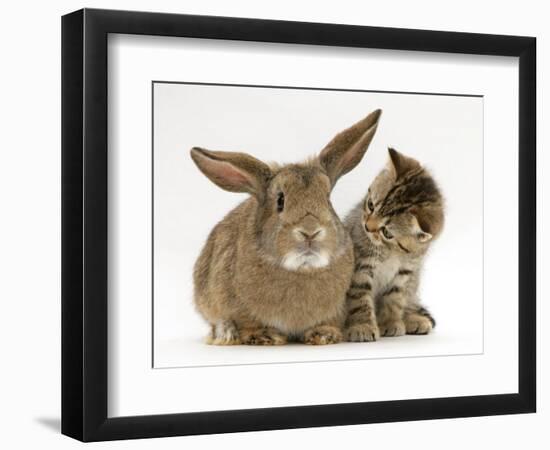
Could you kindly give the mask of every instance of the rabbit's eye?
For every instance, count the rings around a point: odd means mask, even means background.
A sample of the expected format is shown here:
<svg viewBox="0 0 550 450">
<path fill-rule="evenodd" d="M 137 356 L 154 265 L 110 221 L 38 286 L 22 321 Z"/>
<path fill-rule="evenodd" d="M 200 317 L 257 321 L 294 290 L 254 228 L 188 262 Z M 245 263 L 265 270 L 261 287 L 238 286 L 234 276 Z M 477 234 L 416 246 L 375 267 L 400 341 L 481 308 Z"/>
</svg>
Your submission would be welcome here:
<svg viewBox="0 0 550 450">
<path fill-rule="evenodd" d="M 370 211 L 372 212 L 374 210 L 374 206 L 372 200 L 369 199 L 367 202 L 367 206 Z"/>
<path fill-rule="evenodd" d="M 284 200 L 285 202 L 284 194 L 281 192 L 280 192 L 277 197 L 277 210 L 278 212 L 282 212 L 284 208 Z"/>
<path fill-rule="evenodd" d="M 386 227 L 382 227 L 381 230 L 385 238 L 389 240 L 393 238 L 393 234 L 392 233 L 388 231 Z"/>
</svg>

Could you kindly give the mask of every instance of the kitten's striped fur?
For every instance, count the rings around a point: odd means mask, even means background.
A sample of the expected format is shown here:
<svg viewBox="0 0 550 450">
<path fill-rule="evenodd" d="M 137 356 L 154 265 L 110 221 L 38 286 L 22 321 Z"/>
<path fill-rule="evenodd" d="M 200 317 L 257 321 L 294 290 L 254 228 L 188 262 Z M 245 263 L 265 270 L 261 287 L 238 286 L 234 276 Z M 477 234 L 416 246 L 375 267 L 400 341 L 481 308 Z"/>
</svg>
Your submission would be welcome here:
<svg viewBox="0 0 550 450">
<path fill-rule="evenodd" d="M 405 334 L 428 334 L 435 325 L 435 321 L 426 308 L 421 305 L 417 294 L 421 269 L 425 254 L 433 239 L 440 234 L 443 223 L 443 200 L 437 185 L 427 171 L 415 160 L 390 149 L 390 162 L 388 167 L 379 174 L 371 185 L 366 197 L 351 211 L 345 221 L 345 225 L 353 239 L 356 265 L 351 285 L 347 295 L 347 305 L 348 311 L 345 334 L 348 341 L 373 341 L 382 336 L 399 336 Z"/>
</svg>

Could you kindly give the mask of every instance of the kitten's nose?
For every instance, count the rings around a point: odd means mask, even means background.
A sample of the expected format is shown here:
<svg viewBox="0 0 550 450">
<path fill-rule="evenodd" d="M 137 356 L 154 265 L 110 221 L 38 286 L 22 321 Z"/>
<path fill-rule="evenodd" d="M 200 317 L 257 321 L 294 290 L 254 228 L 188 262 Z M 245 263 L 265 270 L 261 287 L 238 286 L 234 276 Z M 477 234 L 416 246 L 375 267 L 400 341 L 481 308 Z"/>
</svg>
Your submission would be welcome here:
<svg viewBox="0 0 550 450">
<path fill-rule="evenodd" d="M 377 220 L 371 217 L 366 221 L 365 226 L 366 230 L 369 232 L 374 232 L 378 230 L 379 226 L 379 224 Z"/>
</svg>

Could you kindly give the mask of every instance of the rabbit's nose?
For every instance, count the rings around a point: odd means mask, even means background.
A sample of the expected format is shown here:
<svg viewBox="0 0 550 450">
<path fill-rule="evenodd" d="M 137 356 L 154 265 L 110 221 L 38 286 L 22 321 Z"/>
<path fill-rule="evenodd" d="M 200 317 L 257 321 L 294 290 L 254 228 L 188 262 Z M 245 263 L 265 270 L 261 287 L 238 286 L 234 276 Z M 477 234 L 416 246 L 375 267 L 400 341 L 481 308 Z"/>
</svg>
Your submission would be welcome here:
<svg viewBox="0 0 550 450">
<path fill-rule="evenodd" d="M 316 239 L 321 239 L 324 232 L 324 228 L 318 228 L 318 229 L 312 232 L 310 231 L 306 231 L 302 229 L 299 229 L 295 230 L 300 236 L 302 238 L 308 242 L 310 243 Z"/>
</svg>

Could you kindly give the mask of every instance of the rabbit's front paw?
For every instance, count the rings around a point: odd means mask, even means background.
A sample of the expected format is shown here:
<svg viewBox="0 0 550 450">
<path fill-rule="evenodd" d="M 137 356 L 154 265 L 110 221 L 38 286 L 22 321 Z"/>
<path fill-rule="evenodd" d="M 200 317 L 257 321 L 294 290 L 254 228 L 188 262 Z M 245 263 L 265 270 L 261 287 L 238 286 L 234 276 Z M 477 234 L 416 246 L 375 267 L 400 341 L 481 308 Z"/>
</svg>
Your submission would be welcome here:
<svg viewBox="0 0 550 450">
<path fill-rule="evenodd" d="M 348 327 L 345 331 L 345 337 L 347 341 L 354 342 L 365 342 L 376 341 L 380 336 L 380 332 L 378 327 L 376 323 L 361 323 Z"/>
<path fill-rule="evenodd" d="M 343 340 L 343 336 L 339 328 L 334 326 L 324 325 L 320 325 L 322 326 L 317 326 L 305 332 L 304 337 L 304 343 L 311 345 L 320 345 L 335 344 L 340 342 Z"/>
<path fill-rule="evenodd" d="M 386 337 L 395 337 L 404 335 L 406 331 L 405 322 L 404 324 L 403 320 L 398 319 L 396 320 L 390 320 L 386 322 L 379 324 L 380 335 Z"/>
<path fill-rule="evenodd" d="M 233 321 L 227 320 L 223 320 L 211 325 L 211 331 L 207 339 L 207 343 L 211 345 L 237 345 L 241 343 L 239 338 L 239 334 L 235 325 Z"/>
<path fill-rule="evenodd" d="M 249 329 L 241 330 L 240 337 L 242 344 L 249 345 L 283 345 L 287 343 L 287 337 L 276 330 L 272 328 L 256 328 L 254 329 Z"/>
</svg>

